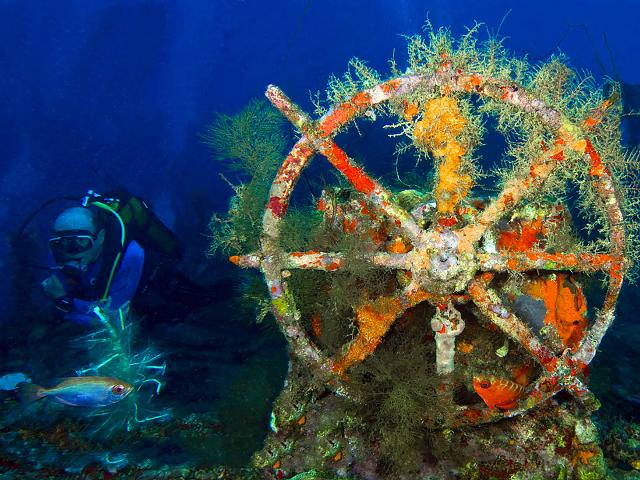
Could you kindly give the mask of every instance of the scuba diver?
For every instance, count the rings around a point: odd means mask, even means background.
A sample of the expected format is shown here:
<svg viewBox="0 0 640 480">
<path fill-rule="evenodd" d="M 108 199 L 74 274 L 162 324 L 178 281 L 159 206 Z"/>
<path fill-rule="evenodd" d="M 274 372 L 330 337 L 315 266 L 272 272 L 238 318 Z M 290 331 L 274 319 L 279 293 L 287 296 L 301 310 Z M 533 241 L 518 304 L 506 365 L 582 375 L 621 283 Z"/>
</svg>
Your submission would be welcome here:
<svg viewBox="0 0 640 480">
<path fill-rule="evenodd" d="M 161 287 L 161 299 L 176 299 L 176 287 L 180 287 L 180 302 L 189 299 L 191 308 L 207 297 L 198 294 L 201 289 L 177 270 L 176 265 L 183 257 L 183 250 L 175 236 L 158 218 L 142 199 L 129 194 L 106 197 L 89 190 L 79 206 L 64 209 L 56 218 L 48 242 L 53 265 L 53 274 L 42 282 L 43 290 L 67 320 L 86 325 L 102 320 L 105 314 L 127 308 L 131 303 L 135 311 L 137 303 L 146 315 L 144 293 L 152 286 Z"/>
<path fill-rule="evenodd" d="M 133 240 L 122 246 L 122 252 L 118 251 L 120 258 L 112 257 L 105 243 L 108 227 L 94 210 L 84 207 L 73 207 L 63 211 L 56 219 L 48 243 L 58 270 L 42 282 L 45 294 L 53 300 L 56 308 L 64 313 L 65 319 L 87 324 L 95 320 L 100 307 L 115 311 L 132 300 L 141 278 L 144 264 L 144 251 L 140 245 Z"/>
</svg>

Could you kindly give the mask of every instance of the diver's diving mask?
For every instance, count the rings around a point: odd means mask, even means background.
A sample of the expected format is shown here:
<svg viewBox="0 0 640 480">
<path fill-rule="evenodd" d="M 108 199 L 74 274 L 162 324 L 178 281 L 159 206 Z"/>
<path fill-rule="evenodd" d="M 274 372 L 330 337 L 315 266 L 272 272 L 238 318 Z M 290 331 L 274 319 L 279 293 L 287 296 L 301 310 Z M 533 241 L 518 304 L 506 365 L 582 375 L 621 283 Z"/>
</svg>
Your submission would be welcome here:
<svg viewBox="0 0 640 480">
<path fill-rule="evenodd" d="M 94 248 L 95 244 L 95 237 L 93 233 L 87 230 L 69 230 L 57 232 L 50 237 L 48 241 L 50 249 L 54 257 L 57 262 L 86 253 Z"/>
</svg>

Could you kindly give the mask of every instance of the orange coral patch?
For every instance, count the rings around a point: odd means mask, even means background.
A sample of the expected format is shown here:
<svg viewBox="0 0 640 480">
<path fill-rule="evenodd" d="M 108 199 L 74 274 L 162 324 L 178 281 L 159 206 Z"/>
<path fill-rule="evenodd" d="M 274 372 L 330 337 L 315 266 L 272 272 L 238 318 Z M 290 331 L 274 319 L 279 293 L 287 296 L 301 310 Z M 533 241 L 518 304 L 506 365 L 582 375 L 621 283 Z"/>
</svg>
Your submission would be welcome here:
<svg viewBox="0 0 640 480">
<path fill-rule="evenodd" d="M 591 159 L 590 175 L 599 177 L 603 175 L 608 172 L 606 167 L 602 161 L 599 155 L 589 140 L 586 141 L 585 153 L 589 155 Z"/>
<path fill-rule="evenodd" d="M 405 243 L 401 237 L 394 237 L 384 248 L 390 253 L 394 253 L 399 254 L 406 253 L 412 250 L 412 245 L 407 242 Z"/>
<path fill-rule="evenodd" d="M 565 160 L 564 151 L 560 149 L 556 152 L 552 154 L 551 154 L 549 158 L 553 159 L 560 162 Z"/>
<path fill-rule="evenodd" d="M 527 222 L 516 222 L 511 229 L 502 231 L 497 242 L 497 249 L 505 251 L 516 251 L 521 252 L 529 250 L 538 243 L 543 232 L 543 224 L 541 218 L 537 218 Z"/>
<path fill-rule="evenodd" d="M 482 416 L 480 411 L 476 409 L 472 408 L 468 408 L 463 413 L 466 418 L 473 422 L 474 422 L 478 421 L 481 417 Z"/>
<path fill-rule="evenodd" d="M 473 185 L 472 177 L 462 172 L 462 157 L 466 152 L 466 147 L 456 139 L 463 131 L 466 125 L 466 120 L 460 111 L 455 98 L 446 96 L 432 99 L 426 104 L 423 114 L 423 118 L 417 122 L 414 128 L 414 140 L 417 145 L 427 149 L 436 157 L 442 158 L 438 168 L 438 182 L 435 193 L 438 210 L 440 214 L 451 214 L 461 199 L 465 197 Z"/>
<path fill-rule="evenodd" d="M 341 374 L 354 363 L 362 361 L 375 350 L 388 330 L 395 320 L 403 311 L 402 303 L 398 299 L 389 297 L 381 297 L 372 302 L 362 305 L 356 309 L 356 322 L 358 326 L 358 334 L 355 340 L 351 344 L 345 355 L 333 365 L 333 370 L 337 373 Z"/>
<path fill-rule="evenodd" d="M 404 116 L 405 120 L 410 121 L 417 115 L 419 111 L 418 106 L 412 103 L 407 102 L 404 109 L 403 114 L 403 118 Z"/>
<path fill-rule="evenodd" d="M 535 298 L 543 300 L 546 308 L 545 323 L 554 326 L 564 345 L 570 348 L 575 348 L 583 337 L 587 322 L 586 314 L 587 310 L 586 300 L 581 287 L 575 284 L 568 274 L 556 274 L 555 279 L 551 276 L 538 277 L 530 281 L 525 288 L 525 292 Z"/>
<path fill-rule="evenodd" d="M 370 106 L 370 95 L 366 92 L 360 92 L 352 98 L 350 102 L 346 102 L 340 105 L 324 119 L 319 128 L 321 135 L 324 137 L 328 136 L 332 133 L 346 124 L 359 112 Z"/>
<path fill-rule="evenodd" d="M 574 459 L 574 463 L 578 463 L 578 462 L 585 465 L 589 464 L 591 458 L 595 456 L 598 452 L 591 450 L 578 450 Z"/>
<path fill-rule="evenodd" d="M 371 239 L 374 243 L 375 245 L 379 245 L 386 241 L 387 235 L 387 234 L 384 229 L 369 229 L 368 234 Z"/>
<path fill-rule="evenodd" d="M 315 337 L 315 338 L 319 338 L 321 336 L 322 332 L 322 319 L 319 313 L 314 313 L 311 317 L 311 328 L 312 332 Z"/>
<path fill-rule="evenodd" d="M 375 187 L 374 181 L 370 179 L 363 170 L 354 165 L 352 165 L 347 156 L 337 145 L 332 144 L 331 149 L 327 157 L 332 164 L 341 172 L 342 172 L 352 185 L 359 191 L 369 196 L 373 191 Z"/>
<path fill-rule="evenodd" d="M 459 341 L 461 342 L 458 342 L 457 347 L 460 352 L 464 354 L 469 354 L 474 348 L 474 344 L 463 341 Z"/>
<path fill-rule="evenodd" d="M 325 266 L 325 270 L 330 272 L 339 269 L 341 265 L 341 262 L 337 261 L 335 261 L 330 263 Z"/>
<path fill-rule="evenodd" d="M 438 223 L 440 226 L 447 227 L 451 227 L 457 224 L 458 223 L 458 219 L 454 216 L 443 216 L 439 218 L 438 219 Z"/>
<path fill-rule="evenodd" d="M 401 84 L 401 81 L 398 79 L 394 79 L 381 84 L 381 88 L 384 93 L 389 94 L 393 93 L 393 92 L 397 91 Z"/>
<path fill-rule="evenodd" d="M 354 233 L 356 229 L 357 224 L 357 220 L 354 218 L 349 220 L 346 216 L 344 219 L 343 217 L 343 231 L 346 233 Z"/>
<path fill-rule="evenodd" d="M 592 117 L 588 117 L 584 122 L 584 126 L 587 128 L 591 128 L 600 123 L 600 120 L 596 118 Z"/>
</svg>

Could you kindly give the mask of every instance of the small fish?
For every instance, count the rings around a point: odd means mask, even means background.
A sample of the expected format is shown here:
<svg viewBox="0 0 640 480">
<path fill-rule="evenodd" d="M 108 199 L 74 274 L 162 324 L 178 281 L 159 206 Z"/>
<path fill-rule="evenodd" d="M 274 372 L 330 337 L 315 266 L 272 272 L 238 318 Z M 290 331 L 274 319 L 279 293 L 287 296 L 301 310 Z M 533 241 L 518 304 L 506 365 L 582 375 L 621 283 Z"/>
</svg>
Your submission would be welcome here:
<svg viewBox="0 0 640 480">
<path fill-rule="evenodd" d="M 61 379 L 59 384 L 51 388 L 45 388 L 34 384 L 23 383 L 18 386 L 18 395 L 22 404 L 28 404 L 46 397 L 56 402 L 71 406 L 101 407 L 118 402 L 126 397 L 132 391 L 133 386 L 119 379 L 109 377 L 88 376 L 84 377 L 74 377 Z"/>
<path fill-rule="evenodd" d="M 524 387 L 512 381 L 491 376 L 475 376 L 473 379 L 473 387 L 476 392 L 490 409 L 508 410 L 514 407 L 524 392 Z"/>
</svg>

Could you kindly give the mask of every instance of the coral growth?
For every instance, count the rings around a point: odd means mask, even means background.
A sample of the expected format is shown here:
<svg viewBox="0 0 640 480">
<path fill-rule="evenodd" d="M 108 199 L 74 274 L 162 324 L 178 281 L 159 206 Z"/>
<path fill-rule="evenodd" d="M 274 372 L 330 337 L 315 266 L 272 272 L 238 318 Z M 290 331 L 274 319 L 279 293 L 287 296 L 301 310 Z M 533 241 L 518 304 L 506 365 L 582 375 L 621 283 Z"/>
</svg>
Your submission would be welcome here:
<svg viewBox="0 0 640 480">
<path fill-rule="evenodd" d="M 435 197 L 439 213 L 451 215 L 461 199 L 466 197 L 473 184 L 472 176 L 464 173 L 462 158 L 468 151 L 458 138 L 466 126 L 466 121 L 460 110 L 454 97 L 446 96 L 428 100 L 422 114 L 422 118 L 414 124 L 414 142 L 419 146 L 427 149 L 437 158 L 441 160 L 438 169 L 438 178 Z"/>
<path fill-rule="evenodd" d="M 372 352 L 378 346 L 386 332 L 398 316 L 403 310 L 401 303 L 397 299 L 384 297 L 380 297 L 373 302 L 365 304 L 356 308 L 356 322 L 358 329 L 358 335 L 344 356 L 334 364 L 334 370 L 338 373 L 344 373 L 345 370 L 356 361 L 361 361 Z"/>
<path fill-rule="evenodd" d="M 529 281 L 525 287 L 525 292 L 533 297 L 544 301 L 546 312 L 543 323 L 554 326 L 564 345 L 570 348 L 575 348 L 583 337 L 588 320 L 586 315 L 587 311 L 587 304 L 581 287 L 569 276 L 565 274 L 560 273 L 549 276 L 537 277 Z"/>
<path fill-rule="evenodd" d="M 210 225 L 212 238 L 211 253 L 221 248 L 226 254 L 235 254 L 254 250 L 257 246 L 257 237 L 255 233 L 259 229 L 270 183 L 285 150 L 284 122 L 279 113 L 264 101 L 256 100 L 250 103 L 240 112 L 233 116 L 219 114 L 208 128 L 203 136 L 204 141 L 213 151 L 217 161 L 224 163 L 227 171 L 238 173 L 247 181 L 238 185 L 231 185 L 235 194 L 231 199 L 228 214 L 224 217 L 213 215 Z"/>
</svg>

